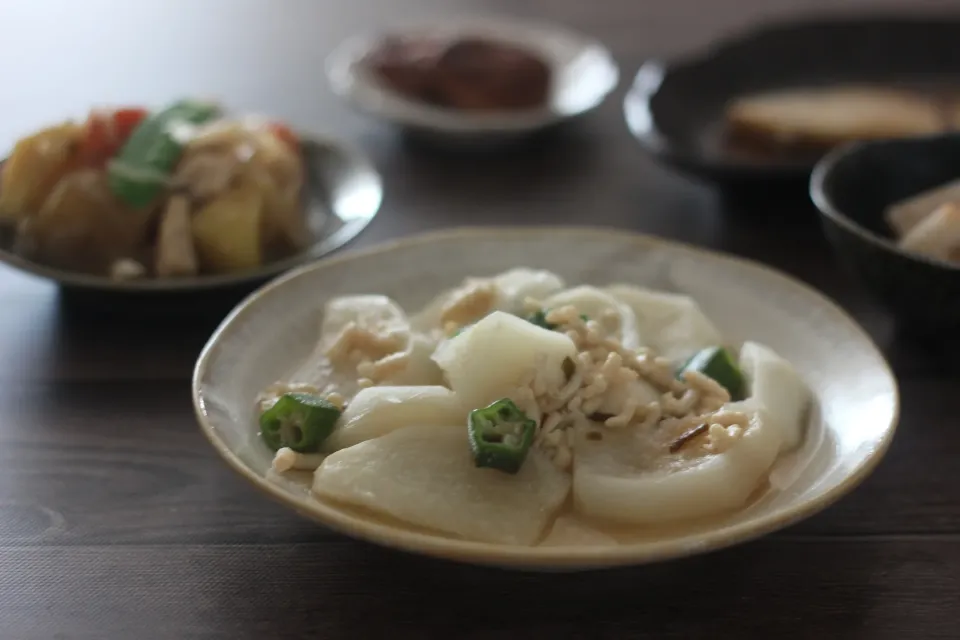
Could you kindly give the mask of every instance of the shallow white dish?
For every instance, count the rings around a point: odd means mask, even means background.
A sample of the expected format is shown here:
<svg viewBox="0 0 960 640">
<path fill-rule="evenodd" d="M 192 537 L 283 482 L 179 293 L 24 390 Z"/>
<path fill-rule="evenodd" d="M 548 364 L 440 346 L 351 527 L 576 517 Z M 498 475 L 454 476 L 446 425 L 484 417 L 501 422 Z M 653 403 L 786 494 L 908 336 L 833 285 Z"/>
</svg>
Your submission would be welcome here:
<svg viewBox="0 0 960 640">
<path fill-rule="evenodd" d="M 465 562 L 541 570 L 569 570 L 644 563 L 699 553 L 744 541 L 791 524 L 828 506 L 860 483 L 880 460 L 892 440 L 899 411 L 897 384 L 888 366 L 867 335 L 838 307 L 809 287 L 759 264 L 621 230 L 546 228 L 458 229 L 415 237 L 325 260 L 290 273 L 250 296 L 219 327 L 199 357 L 193 380 L 194 404 L 202 430 L 231 467 L 271 496 L 303 514 L 344 533 L 394 548 Z M 272 453 L 259 441 L 253 408 L 256 392 L 298 364 L 314 347 L 323 305 L 332 297 L 352 293 L 384 293 L 408 308 L 424 305 L 437 291 L 457 285 L 465 276 L 493 275 L 512 265 L 548 269 L 564 277 L 569 284 L 627 282 L 691 295 L 732 342 L 754 339 L 772 347 L 795 366 L 816 396 L 803 445 L 776 462 L 766 491 L 742 511 L 708 521 L 631 533 L 614 546 L 520 547 L 470 542 L 414 529 L 313 499 L 308 490 L 310 476 L 280 477 L 271 471 Z"/>
<path fill-rule="evenodd" d="M 600 105 L 618 83 L 619 70 L 611 54 L 602 43 L 563 28 L 513 19 L 476 18 L 396 26 L 386 31 L 350 38 L 336 48 L 327 59 L 326 69 L 329 82 L 333 92 L 362 112 L 413 130 L 460 138 L 506 138 L 539 130 L 584 113 Z M 486 36 L 526 47 L 541 55 L 553 71 L 553 85 L 549 102 L 541 109 L 514 113 L 506 112 L 483 114 L 458 112 L 410 100 L 384 86 L 365 66 L 364 59 L 388 35 L 426 35 L 454 38 L 466 36 Z"/>
</svg>

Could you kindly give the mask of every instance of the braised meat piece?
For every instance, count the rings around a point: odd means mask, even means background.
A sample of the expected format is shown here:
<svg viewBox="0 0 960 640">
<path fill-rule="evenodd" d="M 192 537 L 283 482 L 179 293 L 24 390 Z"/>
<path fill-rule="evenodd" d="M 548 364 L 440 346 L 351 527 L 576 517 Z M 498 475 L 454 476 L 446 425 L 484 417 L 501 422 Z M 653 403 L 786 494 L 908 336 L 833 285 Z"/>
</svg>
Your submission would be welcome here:
<svg viewBox="0 0 960 640">
<path fill-rule="evenodd" d="M 538 107 L 547 101 L 551 82 L 551 70 L 543 60 L 534 54 L 513 45 L 476 38 L 468 38 L 446 43 L 431 39 L 406 39 L 390 38 L 370 56 L 370 64 L 380 78 L 394 90 L 415 100 L 453 109 L 475 111 L 518 110 Z"/>
</svg>

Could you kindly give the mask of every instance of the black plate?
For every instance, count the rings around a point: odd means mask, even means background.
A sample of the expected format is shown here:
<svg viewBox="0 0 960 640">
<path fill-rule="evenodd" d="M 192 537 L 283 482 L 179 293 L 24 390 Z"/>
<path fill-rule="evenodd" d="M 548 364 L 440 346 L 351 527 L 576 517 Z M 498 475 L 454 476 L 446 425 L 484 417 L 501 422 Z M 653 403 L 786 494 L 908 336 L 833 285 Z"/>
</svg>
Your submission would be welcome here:
<svg viewBox="0 0 960 640">
<path fill-rule="evenodd" d="M 686 58 L 666 62 L 650 60 L 641 67 L 624 102 L 625 116 L 630 130 L 648 151 L 682 170 L 716 181 L 737 181 L 761 179 L 806 180 L 821 154 L 780 156 L 731 150 L 722 144 L 722 125 L 726 103 L 734 98 L 767 90 L 805 87 L 850 82 L 960 86 L 960 12 L 944 15 L 909 16 L 888 14 L 845 18 L 817 18 L 791 23 L 772 24 L 726 41 Z"/>
</svg>

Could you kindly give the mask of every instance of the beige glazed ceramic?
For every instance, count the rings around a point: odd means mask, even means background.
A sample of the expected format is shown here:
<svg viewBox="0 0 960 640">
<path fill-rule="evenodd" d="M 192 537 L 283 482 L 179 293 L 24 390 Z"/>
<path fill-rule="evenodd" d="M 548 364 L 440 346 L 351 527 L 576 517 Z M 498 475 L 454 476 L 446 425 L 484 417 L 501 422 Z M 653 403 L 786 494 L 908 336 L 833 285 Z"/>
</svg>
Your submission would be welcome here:
<svg viewBox="0 0 960 640">
<path fill-rule="evenodd" d="M 297 511 L 343 533 L 394 548 L 458 561 L 541 570 L 570 570 L 645 563 L 704 552 L 751 539 L 810 516 L 855 488 L 873 469 L 891 443 L 898 415 L 897 383 L 882 356 L 859 326 L 829 300 L 802 284 L 758 264 L 654 238 L 618 231 L 575 228 L 459 229 L 402 240 L 367 251 L 347 254 L 302 268 L 271 283 L 247 299 L 220 326 L 199 357 L 193 383 L 194 402 L 201 428 L 229 465 L 263 491 Z M 324 303 L 334 296 L 355 293 L 384 293 L 410 311 L 422 306 L 441 290 L 457 285 L 466 276 L 492 275 L 515 266 L 549 269 L 564 277 L 569 285 L 627 283 L 683 293 L 694 297 L 732 344 L 751 339 L 768 345 L 792 362 L 816 396 L 803 445 L 777 461 L 765 490 L 744 510 L 716 519 L 668 529 L 634 529 L 617 538 L 619 544 L 603 546 L 515 547 L 465 541 L 408 528 L 312 498 L 307 474 L 293 478 L 278 477 L 271 469 L 272 453 L 258 440 L 253 405 L 258 391 L 298 365 L 314 346 Z"/>
</svg>

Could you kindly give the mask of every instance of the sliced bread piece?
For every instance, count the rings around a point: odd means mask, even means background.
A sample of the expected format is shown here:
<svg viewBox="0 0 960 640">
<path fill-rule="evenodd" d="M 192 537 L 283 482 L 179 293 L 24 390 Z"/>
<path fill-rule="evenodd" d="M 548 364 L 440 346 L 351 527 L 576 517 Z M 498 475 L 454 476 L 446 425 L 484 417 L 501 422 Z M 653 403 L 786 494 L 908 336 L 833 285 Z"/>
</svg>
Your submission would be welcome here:
<svg viewBox="0 0 960 640">
<path fill-rule="evenodd" d="M 929 134 L 943 130 L 946 125 L 944 114 L 936 102 L 921 95 L 899 90 L 861 86 L 840 86 L 836 87 L 797 89 L 747 96 L 734 101 L 728 106 L 726 114 L 728 129 L 734 137 L 779 147 L 825 148 L 853 140 L 900 137 Z"/>
</svg>

